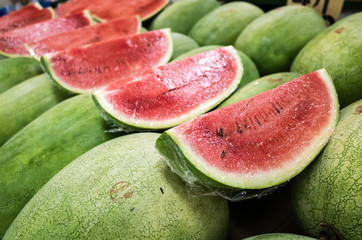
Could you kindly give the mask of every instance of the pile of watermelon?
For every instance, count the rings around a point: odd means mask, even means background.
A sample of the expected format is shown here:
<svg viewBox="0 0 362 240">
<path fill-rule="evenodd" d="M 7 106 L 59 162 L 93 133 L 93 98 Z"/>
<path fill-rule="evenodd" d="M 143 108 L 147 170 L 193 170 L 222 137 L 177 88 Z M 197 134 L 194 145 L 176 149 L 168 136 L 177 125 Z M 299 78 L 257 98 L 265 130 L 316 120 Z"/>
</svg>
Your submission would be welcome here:
<svg viewBox="0 0 362 240">
<path fill-rule="evenodd" d="M 322 16 L 312 8 L 300 5 L 283 6 L 267 11 L 249 2 L 237 1 L 222 3 L 215 0 L 132 0 L 68 0 L 53 8 L 34 3 L 0 18 L 0 239 L 263 239 L 362 239 L 362 211 L 361 199 L 362 185 L 362 12 L 354 13 L 328 26 Z"/>
</svg>

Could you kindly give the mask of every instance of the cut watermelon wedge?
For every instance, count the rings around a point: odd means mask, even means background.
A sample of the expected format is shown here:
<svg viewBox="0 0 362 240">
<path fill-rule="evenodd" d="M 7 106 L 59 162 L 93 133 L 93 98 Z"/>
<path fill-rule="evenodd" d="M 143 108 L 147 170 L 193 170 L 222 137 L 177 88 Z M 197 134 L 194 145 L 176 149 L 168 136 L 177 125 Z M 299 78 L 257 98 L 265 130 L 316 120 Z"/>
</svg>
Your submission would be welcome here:
<svg viewBox="0 0 362 240">
<path fill-rule="evenodd" d="M 56 17 L 54 11 L 51 7 L 43 9 L 39 3 L 36 3 L 29 5 L 18 10 L 10 13 L 0 18 L 0 33 L 7 32 L 14 29 L 26 26 L 32 24 L 52 19 Z"/>
<path fill-rule="evenodd" d="M 30 56 L 29 53 L 23 45 L 28 42 L 38 41 L 47 37 L 64 32 L 89 25 L 94 23 L 88 11 L 86 11 L 67 17 L 49 20 L 19 28 L 0 34 L 0 55 L 11 57 L 24 56 Z"/>
<path fill-rule="evenodd" d="M 237 87 L 242 76 L 243 70 L 242 64 L 238 54 L 234 48 L 230 46 L 199 54 L 185 59 L 154 68 L 135 76 L 114 83 L 98 91 L 94 92 L 93 96 L 96 103 L 109 119 L 115 123 L 124 130 L 140 130 L 163 129 L 172 127 L 209 111 L 231 94 Z"/>
<path fill-rule="evenodd" d="M 151 31 L 117 39 L 87 45 L 42 56 L 41 62 L 47 72 L 55 82 L 63 88 L 73 93 L 90 93 L 115 81 L 144 70 L 148 68 L 161 65 L 167 63 L 172 54 L 173 45 L 170 28 L 161 30 Z"/>
<path fill-rule="evenodd" d="M 154 15 L 162 9 L 170 1 L 168 0 L 107 0 L 70 0 L 60 5 L 55 9 L 58 16 L 65 16 L 81 11 L 85 9 L 89 9 L 98 19 L 111 19 L 128 16 L 139 15 L 142 20 L 147 19 Z"/>
<path fill-rule="evenodd" d="M 225 192 L 217 189 L 266 189 L 285 182 L 299 173 L 312 161 L 325 145 L 334 130 L 338 117 L 338 100 L 334 86 L 326 71 L 322 69 L 297 78 L 278 87 L 250 98 L 211 112 L 164 132 L 157 141 L 156 146 L 165 158 L 174 171 L 186 181 L 195 186 L 199 184 L 211 189 L 209 193 L 221 192 L 227 196 Z"/>
<path fill-rule="evenodd" d="M 29 43 L 25 44 L 26 49 L 30 52 L 32 56 L 39 60 L 41 56 L 47 53 L 52 53 L 58 51 L 79 47 L 87 44 L 115 39 L 125 36 L 133 35 L 139 33 L 141 26 L 141 21 L 139 17 L 135 16 L 130 16 L 132 17 L 123 18 L 107 21 L 97 24 L 84 27 L 69 31 L 59 34 L 48 37 L 42 40 Z"/>
</svg>

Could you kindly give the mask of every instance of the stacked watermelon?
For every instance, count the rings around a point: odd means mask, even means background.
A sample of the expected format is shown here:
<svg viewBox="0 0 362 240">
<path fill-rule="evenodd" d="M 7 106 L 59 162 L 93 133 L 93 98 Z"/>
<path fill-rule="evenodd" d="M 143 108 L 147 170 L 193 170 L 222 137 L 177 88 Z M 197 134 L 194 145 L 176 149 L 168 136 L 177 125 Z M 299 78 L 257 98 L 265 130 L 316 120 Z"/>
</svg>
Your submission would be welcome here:
<svg viewBox="0 0 362 240">
<path fill-rule="evenodd" d="M 0 60 L 0 119 L 0 239 L 116 239 L 120 236 L 125 239 L 235 239 L 280 230 L 273 219 L 259 228 L 260 218 L 270 219 L 270 210 L 259 204 L 280 210 L 280 201 L 272 200 L 292 191 L 299 229 L 293 232 L 316 237 L 320 234 L 358 240 L 361 233 L 359 216 L 362 211 L 359 203 L 361 148 L 348 146 L 362 143 L 361 116 L 361 79 L 361 13 L 354 14 L 327 28 L 321 16 L 311 8 L 300 6 L 282 7 L 266 12 L 254 4 L 244 2 L 220 3 L 215 0 L 181 0 L 171 4 L 166 0 L 109 1 L 97 0 L 69 0 L 53 9 L 34 4 L 0 18 L 0 53 L 7 58 Z M 251 239 L 311 239 L 296 234 L 272 234 L 257 236 Z M 334 186 L 333 205 L 318 197 L 328 198 L 331 191 L 315 191 L 320 181 L 324 187 Z M 327 175 L 342 179 L 338 182 L 322 173 L 324 169 L 333 170 L 338 171 Z M 347 203 L 344 212 L 339 208 L 339 193 Z M 277 217 L 281 222 L 291 213 L 289 208 Z M 336 44 L 350 47 L 340 52 L 332 51 Z M 335 154 L 338 142 L 344 146 L 342 154 Z M 244 217 L 237 216 L 232 210 L 242 208 Z M 355 49 L 355 55 L 346 57 L 350 49 Z M 326 165 L 328 160 L 334 160 L 333 168 Z M 339 102 L 343 108 L 339 122 Z M 354 165 L 350 171 L 344 164 Z M 339 59 L 337 64 L 329 59 Z M 256 203 L 262 196 L 263 202 Z"/>
</svg>

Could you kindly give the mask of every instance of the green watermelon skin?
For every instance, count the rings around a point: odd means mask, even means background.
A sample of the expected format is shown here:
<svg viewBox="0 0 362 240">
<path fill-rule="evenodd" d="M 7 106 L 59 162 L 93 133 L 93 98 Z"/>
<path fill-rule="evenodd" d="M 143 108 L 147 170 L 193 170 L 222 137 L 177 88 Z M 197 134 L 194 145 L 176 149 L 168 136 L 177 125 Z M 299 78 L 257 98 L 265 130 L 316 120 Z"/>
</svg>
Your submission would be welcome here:
<svg viewBox="0 0 362 240">
<path fill-rule="evenodd" d="M 228 226 L 228 202 L 218 197 L 189 197 L 186 185 L 178 176 L 172 173 L 155 148 L 155 142 L 159 134 L 155 133 L 139 133 L 121 137 L 107 142 L 89 151 L 72 162 L 47 183 L 24 208 L 7 232 L 3 239 L 118 239 L 196 239 L 222 240 L 226 238 Z"/>
<path fill-rule="evenodd" d="M 326 29 L 308 43 L 299 53 L 296 57 L 291 67 L 291 71 L 296 71 L 303 74 L 323 67 L 327 69 L 333 80 L 338 94 L 341 108 L 358 100 L 362 97 L 362 25 L 362 13 L 359 12 L 340 20 Z"/>
<path fill-rule="evenodd" d="M 267 75 L 258 79 L 252 81 L 242 87 L 235 92 L 226 100 L 217 107 L 219 108 L 224 107 L 233 103 L 244 100 L 251 97 L 256 95 L 274 88 L 295 78 L 302 76 L 303 75 L 298 73 L 292 72 L 284 72 L 282 73 L 278 73 Z"/>
<path fill-rule="evenodd" d="M 210 45 L 229 45 L 233 44 L 240 33 L 248 24 L 258 17 L 264 14 L 264 11 L 255 5 L 247 2 L 232 2 L 223 5 L 215 9 L 206 15 L 197 22 L 192 28 L 189 33 L 189 36 L 196 40 L 201 46 Z"/>
<path fill-rule="evenodd" d="M 295 234 L 287 233 L 266 233 L 268 234 L 263 234 L 246 238 L 243 240 L 318 240 L 315 238 L 313 238 L 305 236 Z"/>
<path fill-rule="evenodd" d="M 155 18 L 151 24 L 150 29 L 153 30 L 165 28 L 171 28 L 173 32 L 183 33 L 187 35 L 195 23 L 204 16 L 211 11 L 221 5 L 215 0 L 180 0 L 167 7 Z"/>
<path fill-rule="evenodd" d="M 79 95 L 64 101 L 58 104 L 34 120 L 5 143 L 0 149 L 0 238 L 23 207 L 44 184 L 54 175 L 66 165 L 77 157 L 94 147 L 110 139 L 116 135 L 108 132 L 104 121 L 92 100 L 90 95 Z"/>
<path fill-rule="evenodd" d="M 237 52 L 242 62 L 244 70 L 243 76 L 238 86 L 238 89 L 242 87 L 248 83 L 254 80 L 259 78 L 260 76 L 257 68 L 253 61 L 245 54 L 237 49 Z M 181 55 L 174 59 L 172 60 L 175 61 L 180 60 L 191 56 L 196 54 L 215 49 L 222 47 L 221 45 L 209 45 L 207 46 L 203 46 L 189 51 Z"/>
<path fill-rule="evenodd" d="M 270 11 L 256 19 L 243 30 L 235 41 L 234 46 L 245 53 L 253 60 L 262 76 L 273 73 L 290 71 L 289 70 L 293 60 L 303 46 L 315 36 L 326 28 L 325 22 L 321 15 L 311 8 L 299 5 L 281 7 Z M 298 72 L 296 69 L 291 71 Z"/>
<path fill-rule="evenodd" d="M 172 55 L 170 59 L 171 61 L 181 55 L 187 52 L 199 47 L 198 43 L 195 40 L 188 36 L 180 33 L 174 32 L 172 32 L 173 47 L 173 51 Z"/>
<path fill-rule="evenodd" d="M 18 58 L 8 58 L 0 59 L 0 93 L 5 91 L 23 81 L 27 79 L 42 73 L 41 65 L 35 60 L 30 58 L 24 57 L 25 58 L 20 57 Z"/>
<path fill-rule="evenodd" d="M 337 239 L 360 240 L 362 235 L 362 201 L 361 197 L 362 187 L 361 179 L 362 163 L 362 99 L 340 110 L 339 122 L 329 142 L 317 159 L 294 180 L 292 182 L 292 202 L 296 217 L 302 228 L 309 235 L 318 237 L 321 231 L 327 233 L 331 239 Z"/>
<path fill-rule="evenodd" d="M 0 94 L 0 116 L 1 120 L 0 131 L 0 146 L 16 133 L 32 121 L 52 107 L 71 96 L 60 89 L 44 74 L 42 74 L 25 81 Z"/>
</svg>

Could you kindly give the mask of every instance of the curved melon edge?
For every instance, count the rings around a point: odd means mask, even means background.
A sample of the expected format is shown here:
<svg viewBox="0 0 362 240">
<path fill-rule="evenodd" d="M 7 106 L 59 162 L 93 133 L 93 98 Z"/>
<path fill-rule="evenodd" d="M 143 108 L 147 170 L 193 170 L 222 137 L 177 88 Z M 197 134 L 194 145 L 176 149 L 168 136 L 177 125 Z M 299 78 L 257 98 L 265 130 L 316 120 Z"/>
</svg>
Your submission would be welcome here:
<svg viewBox="0 0 362 240">
<path fill-rule="evenodd" d="M 93 94 L 93 98 L 97 105 L 109 120 L 119 126 L 123 129 L 136 130 L 154 130 L 167 129 L 175 126 L 192 119 L 210 110 L 218 105 L 222 102 L 228 97 L 236 90 L 239 83 L 243 75 L 243 65 L 241 59 L 236 51 L 231 45 L 227 47 L 223 47 L 235 58 L 237 62 L 238 68 L 236 75 L 229 87 L 217 96 L 203 103 L 196 108 L 181 116 L 171 119 L 164 121 L 150 121 L 141 119 L 137 120 L 131 119 L 124 116 L 115 112 L 112 107 L 102 95 L 102 91 L 98 91 Z"/>
<path fill-rule="evenodd" d="M 266 189 L 286 182 L 298 174 L 310 164 L 321 151 L 329 140 L 338 122 L 339 108 L 337 93 L 331 80 L 327 72 L 323 68 L 320 72 L 332 99 L 332 110 L 335 112 L 331 114 L 330 123 L 324 127 L 318 138 L 313 139 L 313 144 L 303 159 L 298 160 L 298 167 L 291 170 L 287 168 L 282 172 L 278 173 L 271 173 L 267 180 L 264 178 L 265 174 L 261 173 L 257 180 L 250 180 L 246 178 L 238 176 L 226 177 L 226 173 L 212 169 L 205 168 L 198 163 L 201 161 L 197 154 L 193 152 L 187 142 L 185 142 L 179 137 L 171 129 L 164 132 L 156 143 L 156 146 L 161 153 L 166 157 L 166 161 L 171 165 L 173 170 L 179 174 L 184 179 L 191 184 L 195 182 L 200 182 L 204 185 L 213 188 L 217 188 L 225 186 L 228 188 L 247 189 Z M 224 180 L 217 180 L 220 175 Z M 295 165 L 295 160 L 291 164 Z"/>
<path fill-rule="evenodd" d="M 162 4 L 156 9 L 152 12 L 140 19 L 143 21 L 147 20 L 148 19 L 149 19 L 154 16 L 164 8 L 169 2 L 169 0 L 164 0 L 163 4 Z"/>
</svg>

